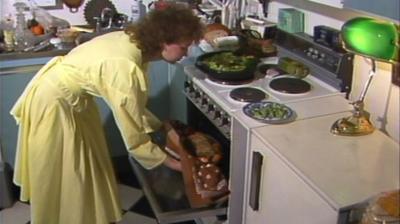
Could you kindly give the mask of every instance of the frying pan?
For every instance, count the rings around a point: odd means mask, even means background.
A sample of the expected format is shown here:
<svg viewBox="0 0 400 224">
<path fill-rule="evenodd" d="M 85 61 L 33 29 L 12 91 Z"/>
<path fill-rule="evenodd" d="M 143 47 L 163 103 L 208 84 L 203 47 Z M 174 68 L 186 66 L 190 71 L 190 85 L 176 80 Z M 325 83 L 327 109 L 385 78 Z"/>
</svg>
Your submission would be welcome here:
<svg viewBox="0 0 400 224">
<path fill-rule="evenodd" d="M 230 52 L 228 51 L 216 51 L 218 52 L 214 52 L 206 53 L 198 57 L 194 65 L 213 79 L 223 81 L 242 81 L 252 79 L 254 78 L 255 73 L 259 60 L 256 58 L 252 59 L 249 61 L 244 69 L 239 71 L 219 71 L 211 68 L 203 61 L 217 54 L 220 54 L 226 52 Z M 237 55 L 240 56 L 242 55 Z"/>
</svg>

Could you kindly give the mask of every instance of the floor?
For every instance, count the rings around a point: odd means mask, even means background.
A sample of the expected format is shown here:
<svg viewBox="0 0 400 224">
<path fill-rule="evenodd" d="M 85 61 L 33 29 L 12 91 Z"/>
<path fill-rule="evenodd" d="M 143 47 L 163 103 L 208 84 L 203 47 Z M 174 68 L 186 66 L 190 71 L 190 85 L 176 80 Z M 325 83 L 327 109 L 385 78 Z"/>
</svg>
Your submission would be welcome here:
<svg viewBox="0 0 400 224">
<path fill-rule="evenodd" d="M 123 220 L 117 224 L 158 224 L 148 202 L 144 196 L 140 186 L 131 168 L 127 157 L 123 156 L 114 159 L 114 163 L 118 179 L 123 212 Z M 0 224 L 30 224 L 30 208 L 29 204 L 18 201 L 17 200 L 12 207 L 3 209 L 0 208 Z M 196 223 L 191 221 L 189 222 L 181 222 L 178 224 L 194 224 Z"/>
</svg>

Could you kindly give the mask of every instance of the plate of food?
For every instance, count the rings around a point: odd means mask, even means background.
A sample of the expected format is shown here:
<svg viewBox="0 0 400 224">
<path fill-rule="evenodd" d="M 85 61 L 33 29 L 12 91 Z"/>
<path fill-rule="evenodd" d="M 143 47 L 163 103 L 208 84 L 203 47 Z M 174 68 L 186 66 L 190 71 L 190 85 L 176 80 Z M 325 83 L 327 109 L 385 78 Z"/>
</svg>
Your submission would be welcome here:
<svg viewBox="0 0 400 224">
<path fill-rule="evenodd" d="M 252 118 L 261 122 L 272 124 L 282 124 L 291 122 L 295 120 L 296 114 L 294 110 L 287 106 L 283 104 L 278 103 L 269 101 L 265 101 L 261 102 L 257 102 L 248 104 L 243 107 L 243 112 L 248 116 Z"/>
</svg>

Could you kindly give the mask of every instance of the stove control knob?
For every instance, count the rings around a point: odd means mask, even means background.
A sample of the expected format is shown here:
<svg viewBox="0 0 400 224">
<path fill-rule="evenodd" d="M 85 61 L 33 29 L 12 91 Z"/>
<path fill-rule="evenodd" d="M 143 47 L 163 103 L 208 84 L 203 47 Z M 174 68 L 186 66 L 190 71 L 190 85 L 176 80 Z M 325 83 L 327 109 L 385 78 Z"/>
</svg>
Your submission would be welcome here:
<svg viewBox="0 0 400 224">
<path fill-rule="evenodd" d="M 194 95 L 196 102 L 199 102 L 203 95 L 203 93 L 199 90 L 198 89 Z"/>
<path fill-rule="evenodd" d="M 204 103 L 205 99 L 204 95 L 205 94 L 201 93 L 200 94 L 196 99 L 196 103 L 200 106 L 202 107 Z"/>
<path fill-rule="evenodd" d="M 326 55 L 322 53 L 323 54 L 320 54 L 319 62 L 320 61 L 321 62 L 325 62 L 326 60 Z"/>
<path fill-rule="evenodd" d="M 209 102 L 208 98 L 203 95 L 200 100 L 200 106 L 203 107 L 207 107 L 207 106 Z"/>
<path fill-rule="evenodd" d="M 190 87 L 189 86 L 190 90 L 189 92 L 188 92 L 190 97 L 192 98 L 196 98 L 195 97 L 198 92 L 197 87 L 193 85 Z"/>
<path fill-rule="evenodd" d="M 220 117 L 221 115 L 221 113 L 219 109 L 217 108 L 215 107 L 217 106 L 213 106 L 211 110 L 208 112 L 212 120 L 213 118 L 214 120 Z"/>
<path fill-rule="evenodd" d="M 219 119 L 221 116 L 221 111 L 217 110 L 216 109 L 213 117 L 215 119 Z"/>
<path fill-rule="evenodd" d="M 215 110 L 215 107 L 212 103 L 208 102 L 208 104 L 206 108 L 206 112 L 210 114 L 211 114 L 212 111 Z"/>
<path fill-rule="evenodd" d="M 201 94 L 199 90 L 195 90 L 193 94 L 193 96 L 196 100 L 197 99 L 201 96 Z"/>
<path fill-rule="evenodd" d="M 184 82 L 184 88 L 191 87 L 192 86 L 192 82 L 189 80 L 188 80 Z"/>
<path fill-rule="evenodd" d="M 229 117 L 226 113 L 222 112 L 220 117 L 217 120 L 217 125 L 222 127 L 223 126 L 228 125 L 229 123 Z"/>
<path fill-rule="evenodd" d="M 192 85 L 191 81 L 185 81 L 184 85 L 184 89 L 186 93 L 190 93 L 194 91 L 193 85 Z"/>
</svg>

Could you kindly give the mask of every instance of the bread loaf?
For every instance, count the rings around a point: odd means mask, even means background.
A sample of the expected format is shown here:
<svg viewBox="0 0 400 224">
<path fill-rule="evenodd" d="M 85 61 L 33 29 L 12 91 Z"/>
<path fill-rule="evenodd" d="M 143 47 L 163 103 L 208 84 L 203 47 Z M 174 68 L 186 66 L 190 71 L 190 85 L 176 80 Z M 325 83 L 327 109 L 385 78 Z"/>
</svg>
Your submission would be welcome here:
<svg viewBox="0 0 400 224">
<path fill-rule="evenodd" d="M 218 163 L 221 159 L 222 157 L 221 146 L 215 139 L 210 136 L 200 132 L 196 132 L 186 137 L 183 143 L 183 144 L 187 150 L 188 149 L 193 152 L 193 155 L 197 157 L 200 160 L 205 163 L 209 162 Z"/>
</svg>

